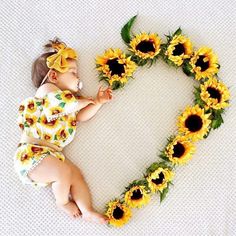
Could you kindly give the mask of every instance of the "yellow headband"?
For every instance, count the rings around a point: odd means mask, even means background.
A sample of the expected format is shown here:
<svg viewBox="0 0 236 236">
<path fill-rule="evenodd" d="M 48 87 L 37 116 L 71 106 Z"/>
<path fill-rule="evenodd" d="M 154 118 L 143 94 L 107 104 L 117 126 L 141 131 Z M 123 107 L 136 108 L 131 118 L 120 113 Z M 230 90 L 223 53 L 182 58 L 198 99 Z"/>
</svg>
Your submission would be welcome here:
<svg viewBox="0 0 236 236">
<path fill-rule="evenodd" d="M 51 46 L 57 50 L 57 53 L 47 57 L 47 64 L 48 68 L 53 68 L 58 71 L 62 73 L 66 72 L 68 69 L 68 63 L 66 59 L 68 58 L 77 60 L 77 55 L 76 51 L 71 48 L 67 48 L 65 44 L 61 43 L 60 44 L 56 43 Z"/>
<path fill-rule="evenodd" d="M 58 71 L 62 73 L 66 72 L 67 71 L 69 67 L 68 63 L 66 59 L 68 58 L 77 60 L 77 54 L 75 50 L 71 48 L 67 48 L 65 44 L 63 43 L 54 43 L 53 42 L 52 47 L 57 50 L 57 53 L 54 54 L 48 57 L 47 58 L 46 65 L 47 63 L 48 68 L 57 70 Z M 48 75 L 50 71 L 50 69 L 42 81 L 40 86 L 44 83 L 47 78 Z"/>
</svg>

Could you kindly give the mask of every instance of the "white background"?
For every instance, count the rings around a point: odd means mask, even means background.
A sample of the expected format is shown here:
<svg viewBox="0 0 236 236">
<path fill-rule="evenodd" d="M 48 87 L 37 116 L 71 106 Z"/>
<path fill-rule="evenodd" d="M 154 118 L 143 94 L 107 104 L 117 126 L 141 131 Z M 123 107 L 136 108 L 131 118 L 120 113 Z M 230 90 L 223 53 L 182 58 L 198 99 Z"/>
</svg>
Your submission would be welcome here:
<svg viewBox="0 0 236 236">
<path fill-rule="evenodd" d="M 236 122 L 235 101 L 236 19 L 235 9 L 236 5 L 233 1 L 137 1 L 54 1 L 11 1 L 3 0 L 0 7 L 0 93 L 1 115 L 0 166 L 1 170 L 0 195 L 0 235 L 7 235 L 217 235 L 236 235 L 236 221 L 235 217 L 236 207 L 236 161 L 235 154 Z M 219 129 L 212 131 L 208 138 L 197 143 L 197 151 L 190 163 L 177 169 L 172 187 L 165 201 L 160 205 L 158 195 L 153 196 L 151 202 L 143 208 L 133 210 L 133 218 L 122 228 L 118 229 L 79 220 L 74 220 L 56 208 L 53 194 L 50 188 L 34 189 L 30 186 L 22 185 L 13 169 L 13 155 L 20 138 L 21 132 L 16 123 L 16 116 L 19 103 L 22 99 L 34 95 L 36 90 L 31 83 L 31 67 L 33 60 L 43 52 L 42 46 L 56 35 L 71 47 L 75 48 L 79 54 L 79 74 L 84 83 L 83 92 L 95 97 L 100 84 L 107 85 L 98 81 L 98 74 L 95 68 L 95 56 L 104 54 L 104 49 L 120 47 L 125 52 L 126 48 L 121 38 L 120 31 L 123 25 L 137 13 L 139 14 L 132 29 L 135 34 L 140 31 L 157 32 L 164 41 L 164 35 L 174 31 L 180 26 L 185 34 L 190 37 L 196 49 L 202 46 L 210 46 L 217 54 L 221 65 L 219 76 L 231 90 L 231 106 L 223 117 L 224 123 Z M 193 104 L 193 86 L 199 84 L 179 71 L 167 66 L 163 61 L 159 60 L 157 64 L 149 68 L 138 68 L 134 75 L 135 79 L 129 82 L 123 90 L 113 91 L 114 99 L 102 107 L 92 119 L 79 125 L 74 141 L 64 149 L 64 154 L 81 168 L 92 194 L 94 208 L 102 213 L 106 203 L 123 192 L 125 186 L 133 180 L 141 177 L 146 168 L 152 163 L 158 160 L 158 149 L 163 149 L 167 138 L 177 130 L 176 122 L 178 116 L 185 106 Z"/>
</svg>

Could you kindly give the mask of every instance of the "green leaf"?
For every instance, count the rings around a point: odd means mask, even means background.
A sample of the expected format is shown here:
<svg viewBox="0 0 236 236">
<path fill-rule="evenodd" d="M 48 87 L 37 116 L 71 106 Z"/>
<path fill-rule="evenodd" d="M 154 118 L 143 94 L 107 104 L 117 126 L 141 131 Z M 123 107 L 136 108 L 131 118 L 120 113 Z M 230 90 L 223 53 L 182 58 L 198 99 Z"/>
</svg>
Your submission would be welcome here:
<svg viewBox="0 0 236 236">
<path fill-rule="evenodd" d="M 41 106 L 42 103 L 40 102 L 36 102 L 37 107 L 38 106 Z"/>
<path fill-rule="evenodd" d="M 58 94 L 55 96 L 58 100 L 62 100 L 61 96 L 62 95 Z"/>
<path fill-rule="evenodd" d="M 146 58 L 145 60 L 141 60 L 138 62 L 138 66 L 145 66 L 143 65 L 147 64 L 148 60 Z"/>
<path fill-rule="evenodd" d="M 114 81 L 112 84 L 112 90 L 115 90 L 120 88 L 121 86 L 121 82 L 117 81 Z"/>
<path fill-rule="evenodd" d="M 160 194 L 160 202 L 162 202 L 165 198 L 168 192 L 169 188 L 168 187 L 164 189 Z"/>
<path fill-rule="evenodd" d="M 219 120 L 213 120 L 212 123 L 212 125 L 211 125 L 213 129 L 215 129 L 219 128 L 222 122 Z"/>
<path fill-rule="evenodd" d="M 172 170 L 172 167 L 168 165 L 166 161 L 162 161 L 160 162 L 155 162 L 150 165 L 146 170 L 146 174 L 148 175 L 152 173 L 160 167 L 164 168 L 168 168 L 168 169 Z"/>
<path fill-rule="evenodd" d="M 170 162 L 170 161 L 167 156 L 162 153 L 159 155 L 160 158 L 166 161 Z"/>
<path fill-rule="evenodd" d="M 173 35 L 173 36 L 178 35 L 180 35 L 182 32 L 181 28 L 179 27 L 175 32 Z"/>
<path fill-rule="evenodd" d="M 215 113 L 214 115 L 214 119 L 212 121 L 211 125 L 213 129 L 215 129 L 219 128 L 222 123 L 224 122 L 222 117 L 221 114 L 222 113 L 217 112 L 219 113 Z"/>
<path fill-rule="evenodd" d="M 195 74 L 191 72 L 192 67 L 191 66 L 189 63 L 190 62 L 184 62 L 183 65 L 182 69 L 184 73 L 188 76 L 192 76 Z"/>
<path fill-rule="evenodd" d="M 24 127 L 29 127 L 29 126 L 26 122 L 25 120 L 24 125 Z"/>
<path fill-rule="evenodd" d="M 174 62 L 170 60 L 166 57 L 166 60 L 165 60 L 169 66 L 174 66 L 172 67 L 178 68 L 178 67 Z"/>
<path fill-rule="evenodd" d="M 132 17 L 123 27 L 121 31 L 121 35 L 123 40 L 124 40 L 125 43 L 129 43 L 131 41 L 130 30 L 132 26 L 135 19 L 136 19 L 137 15 L 136 15 Z"/>
<path fill-rule="evenodd" d="M 194 103 L 197 104 L 202 108 L 204 108 L 205 104 L 205 103 L 201 98 L 200 94 L 201 90 L 200 87 L 196 87 L 194 86 L 195 89 L 194 94 L 195 96 Z"/>
<path fill-rule="evenodd" d="M 66 103 L 65 102 L 62 102 L 58 105 L 63 108 L 64 108 L 64 107 Z"/>
<path fill-rule="evenodd" d="M 71 135 L 73 133 L 73 129 L 71 128 L 68 129 L 68 130 Z"/>
</svg>

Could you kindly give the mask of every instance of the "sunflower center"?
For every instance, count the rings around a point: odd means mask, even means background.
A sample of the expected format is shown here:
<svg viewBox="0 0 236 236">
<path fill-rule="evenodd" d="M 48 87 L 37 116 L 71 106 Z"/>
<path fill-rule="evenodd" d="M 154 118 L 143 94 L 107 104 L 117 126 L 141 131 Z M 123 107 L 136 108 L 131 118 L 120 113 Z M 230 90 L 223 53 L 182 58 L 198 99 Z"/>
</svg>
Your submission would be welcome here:
<svg viewBox="0 0 236 236">
<path fill-rule="evenodd" d="M 28 125 L 32 125 L 34 122 L 35 121 L 31 118 L 26 118 L 26 121 Z"/>
<path fill-rule="evenodd" d="M 209 67 L 209 61 L 204 62 L 204 60 L 202 60 L 206 57 L 204 56 L 201 55 L 201 57 L 200 55 L 196 62 L 196 66 L 199 66 L 200 67 L 202 72 L 208 69 Z"/>
<path fill-rule="evenodd" d="M 185 125 L 191 132 L 195 132 L 201 129 L 203 124 L 201 117 L 200 117 L 197 115 L 190 115 L 185 121 Z"/>
<path fill-rule="evenodd" d="M 153 42 L 145 40 L 143 41 L 141 41 L 136 47 L 136 49 L 144 53 L 148 53 L 149 51 L 154 52 L 155 52 L 155 49 L 153 45 Z"/>
<path fill-rule="evenodd" d="M 173 51 L 173 55 L 175 56 L 182 55 L 180 54 L 185 53 L 185 49 L 183 44 L 180 43 L 176 45 L 174 50 Z"/>
<path fill-rule="evenodd" d="M 175 146 L 174 144 L 174 152 L 173 156 L 178 158 L 182 156 L 184 154 L 185 150 L 184 144 L 183 146 L 182 144 L 178 142 Z"/>
<path fill-rule="evenodd" d="M 124 65 L 119 63 L 118 62 L 117 58 L 113 59 L 108 60 L 108 62 L 107 63 L 110 69 L 111 73 L 111 75 L 117 74 L 118 76 L 122 76 L 120 75 L 125 72 L 124 67 Z"/>
<path fill-rule="evenodd" d="M 34 103 L 30 103 L 28 106 L 29 109 L 32 110 L 34 109 Z"/>
<path fill-rule="evenodd" d="M 219 100 L 218 101 L 219 103 L 221 99 L 221 95 L 220 92 L 216 89 L 212 87 L 208 87 L 207 90 L 207 91 L 210 95 L 211 98 L 215 98 Z"/>
<path fill-rule="evenodd" d="M 134 190 L 132 195 L 131 198 L 132 200 L 136 200 L 142 198 L 142 194 L 140 190 L 141 189 L 138 189 Z"/>
<path fill-rule="evenodd" d="M 159 174 L 159 178 L 153 179 L 152 180 L 153 183 L 157 184 L 157 185 L 162 183 L 164 179 L 164 175 L 161 171 Z"/>
<path fill-rule="evenodd" d="M 122 218 L 124 213 L 122 209 L 121 210 L 118 206 L 114 209 L 113 214 L 113 215 L 115 219 L 119 219 Z"/>
</svg>

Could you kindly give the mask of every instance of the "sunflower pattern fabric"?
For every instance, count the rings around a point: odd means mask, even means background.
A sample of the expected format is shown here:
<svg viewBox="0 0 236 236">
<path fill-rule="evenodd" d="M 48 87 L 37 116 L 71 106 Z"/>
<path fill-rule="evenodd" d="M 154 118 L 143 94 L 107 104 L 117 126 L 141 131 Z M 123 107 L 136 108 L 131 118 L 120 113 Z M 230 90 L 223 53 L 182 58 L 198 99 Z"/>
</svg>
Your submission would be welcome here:
<svg viewBox="0 0 236 236">
<path fill-rule="evenodd" d="M 43 140 L 63 148 L 73 140 L 76 130 L 77 124 L 76 117 L 78 110 L 78 97 L 73 95 L 69 90 L 58 90 L 60 89 L 47 93 L 43 98 L 29 97 L 23 100 L 20 104 L 18 112 L 17 121 L 18 125 L 25 134 L 31 137 Z M 37 186 L 47 186 L 47 183 L 37 184 L 30 180 L 27 176 L 28 172 L 39 163 L 47 155 L 51 154 L 63 161 L 65 158 L 61 152 L 56 152 L 50 148 L 31 144 L 21 143 L 20 142 L 14 156 L 14 164 L 16 172 L 18 173 L 23 183 L 28 183 Z"/>
<path fill-rule="evenodd" d="M 61 147 L 64 147 L 72 141 L 76 130 L 77 123 L 76 118 L 76 114 L 78 111 L 78 101 L 77 97 L 72 94 L 69 90 L 57 90 L 48 93 L 43 98 L 29 97 L 22 101 L 19 108 L 17 121 L 20 128 L 24 132 L 29 136 L 44 140 L 51 143 Z"/>
<path fill-rule="evenodd" d="M 43 159 L 49 155 L 53 156 L 64 162 L 65 158 L 64 154 L 61 152 L 57 152 L 50 148 L 46 146 L 36 145 L 37 144 L 20 143 L 16 151 L 14 158 L 14 168 L 20 179 L 23 184 L 28 184 L 33 186 L 34 187 L 45 187 L 49 185 L 50 184 L 49 182 L 43 183 L 36 182 L 31 179 L 28 175 L 28 173 L 38 165 Z"/>
</svg>

